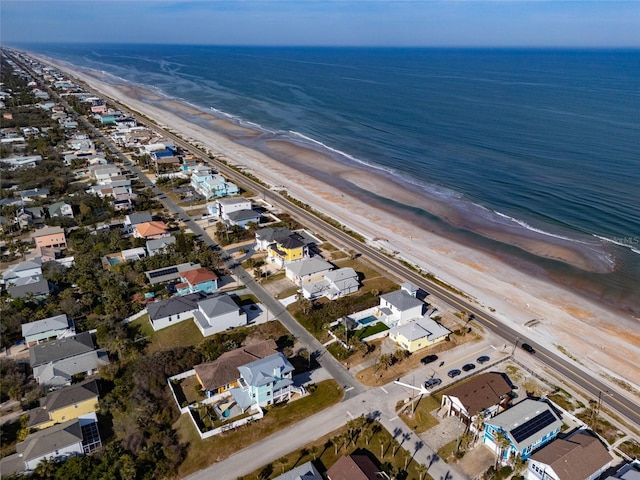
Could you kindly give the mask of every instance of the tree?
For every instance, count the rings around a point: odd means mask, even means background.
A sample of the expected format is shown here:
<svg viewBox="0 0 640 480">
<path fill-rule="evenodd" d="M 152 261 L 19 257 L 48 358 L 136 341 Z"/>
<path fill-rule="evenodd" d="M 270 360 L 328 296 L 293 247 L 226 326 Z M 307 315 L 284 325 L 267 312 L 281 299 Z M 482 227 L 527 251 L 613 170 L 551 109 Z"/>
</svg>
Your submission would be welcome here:
<svg viewBox="0 0 640 480">
<path fill-rule="evenodd" d="M 473 418 L 472 424 L 474 431 L 473 444 L 475 445 L 476 442 L 480 435 L 484 430 L 484 417 L 481 412 L 474 417 Z"/>
<path fill-rule="evenodd" d="M 415 469 L 419 476 L 419 480 L 424 480 L 424 476 L 425 476 L 428 470 L 428 468 L 426 465 L 422 464 L 417 464 L 415 468 Z"/>
<path fill-rule="evenodd" d="M 384 457 L 385 441 L 383 437 L 382 436 L 378 438 L 378 441 L 380 445 L 381 449 L 381 453 L 380 458 L 383 459 Z"/>
<path fill-rule="evenodd" d="M 317 454 L 318 450 L 318 447 L 315 445 L 314 445 L 309 448 L 310 452 L 313 456 L 315 462 Z"/>
<path fill-rule="evenodd" d="M 498 448 L 498 453 L 497 462 L 502 462 L 505 455 L 506 450 L 510 447 L 511 443 L 507 436 L 501 431 L 500 431 L 495 434 L 494 439 L 496 444 Z"/>
<path fill-rule="evenodd" d="M 43 459 L 39 462 L 34 471 L 36 478 L 45 480 L 46 479 L 53 479 L 58 466 L 58 462 L 51 457 Z"/>
</svg>

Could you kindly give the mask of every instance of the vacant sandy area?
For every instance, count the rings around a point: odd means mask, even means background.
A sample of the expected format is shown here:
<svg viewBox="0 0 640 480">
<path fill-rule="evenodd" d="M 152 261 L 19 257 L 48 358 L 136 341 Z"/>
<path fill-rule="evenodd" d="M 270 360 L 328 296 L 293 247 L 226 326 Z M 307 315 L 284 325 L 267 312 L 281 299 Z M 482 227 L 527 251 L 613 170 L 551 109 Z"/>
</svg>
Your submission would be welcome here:
<svg viewBox="0 0 640 480">
<path fill-rule="evenodd" d="M 85 72 L 71 71 L 67 65 L 50 61 L 109 97 L 125 104 L 216 154 L 222 154 L 230 163 L 241 165 L 268 184 L 285 189 L 291 195 L 364 235 L 372 245 L 392 252 L 434 274 L 463 291 L 498 319 L 520 330 L 522 334 L 553 349 L 560 345 L 580 362 L 579 367 L 603 375 L 620 378 L 640 389 L 640 331 L 638 319 L 613 311 L 558 286 L 527 274 L 492 256 L 452 242 L 361 200 L 348 186 L 365 188 L 392 199 L 401 194 L 402 200 L 410 204 L 419 200 L 410 191 L 398 192 L 398 188 L 371 172 L 339 163 L 321 154 L 281 142 L 271 142 L 268 147 L 290 157 L 291 163 L 281 163 L 266 155 L 233 142 L 230 138 L 206 128 L 207 122 L 230 133 L 251 136 L 253 132 L 190 107 L 125 84 L 117 85 L 108 83 Z M 525 328 L 524 323 L 535 318 L 541 322 L 532 329 Z M 171 111 L 197 118 L 197 124 L 180 117 Z M 560 250 L 548 254 L 563 256 L 572 254 Z M 612 388 L 624 395 L 631 396 L 612 384 Z M 153 105 L 142 100 L 152 100 Z"/>
</svg>

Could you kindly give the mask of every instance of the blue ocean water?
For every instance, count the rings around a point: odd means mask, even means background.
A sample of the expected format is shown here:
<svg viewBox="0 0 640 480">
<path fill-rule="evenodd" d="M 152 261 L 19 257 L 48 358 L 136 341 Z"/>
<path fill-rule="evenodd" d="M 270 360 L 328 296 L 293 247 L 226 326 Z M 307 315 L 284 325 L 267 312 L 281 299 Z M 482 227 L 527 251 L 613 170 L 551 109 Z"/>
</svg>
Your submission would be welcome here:
<svg viewBox="0 0 640 480">
<path fill-rule="evenodd" d="M 553 237 L 604 246 L 613 272 L 590 274 L 542 261 L 548 275 L 562 277 L 563 282 L 620 302 L 633 311 L 640 299 L 640 50 L 500 50 L 277 48 L 133 45 L 28 45 L 25 49 L 94 69 L 155 89 L 163 94 L 258 127 L 272 137 L 314 144 L 346 162 L 355 162 L 384 170 L 397 179 L 449 203 L 457 202 L 458 212 Z"/>
</svg>

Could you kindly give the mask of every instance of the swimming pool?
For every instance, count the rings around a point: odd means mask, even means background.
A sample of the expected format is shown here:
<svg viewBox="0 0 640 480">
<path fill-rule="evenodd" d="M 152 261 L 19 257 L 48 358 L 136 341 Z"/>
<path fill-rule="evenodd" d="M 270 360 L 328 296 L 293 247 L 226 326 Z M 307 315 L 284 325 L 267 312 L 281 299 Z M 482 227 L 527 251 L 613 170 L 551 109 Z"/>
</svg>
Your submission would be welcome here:
<svg viewBox="0 0 640 480">
<path fill-rule="evenodd" d="M 357 321 L 358 324 L 363 327 L 374 322 L 376 322 L 379 320 L 376 316 L 372 315 L 369 316 L 364 318 Z"/>
</svg>

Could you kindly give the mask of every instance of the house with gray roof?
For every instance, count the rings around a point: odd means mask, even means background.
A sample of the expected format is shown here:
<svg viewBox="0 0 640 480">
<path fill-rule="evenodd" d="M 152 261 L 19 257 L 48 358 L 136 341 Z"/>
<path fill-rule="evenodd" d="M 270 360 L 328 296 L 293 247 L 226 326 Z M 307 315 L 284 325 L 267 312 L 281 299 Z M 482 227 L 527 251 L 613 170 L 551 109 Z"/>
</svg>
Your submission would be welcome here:
<svg viewBox="0 0 640 480">
<path fill-rule="evenodd" d="M 109 363 L 107 351 L 95 348 L 90 332 L 85 332 L 73 336 L 35 345 L 29 348 L 30 364 L 33 369 L 33 375 L 40 385 L 51 387 L 70 385 L 74 375 L 90 375 L 97 372 L 100 367 Z"/>
<path fill-rule="evenodd" d="M 45 397 L 40 400 L 40 406 L 27 412 L 29 416 L 28 427 L 40 429 L 45 428 L 74 419 L 86 414 L 97 411 L 100 394 L 97 381 L 93 379 L 52 391 Z"/>
<path fill-rule="evenodd" d="M 22 325 L 22 335 L 27 346 L 31 346 L 54 339 L 58 339 L 74 335 L 76 334 L 74 322 L 65 314 L 55 316 L 31 322 Z"/>
<path fill-rule="evenodd" d="M 247 314 L 236 303 L 232 297 L 225 293 L 223 293 L 198 301 L 197 308 L 193 313 L 194 322 L 204 337 L 226 330 L 247 325 Z"/>
<path fill-rule="evenodd" d="M 357 291 L 360 286 L 358 275 L 353 268 L 347 267 L 326 272 L 323 279 L 319 281 L 303 284 L 301 288 L 302 293 L 305 298 L 312 300 L 319 298 L 324 297 L 330 300 L 334 300 Z"/>
<path fill-rule="evenodd" d="M 238 370 L 240 375 L 238 381 L 239 387 L 229 390 L 238 405 L 243 411 L 254 405 L 262 407 L 290 399 L 293 384 L 292 375 L 294 368 L 282 353 L 279 352 L 239 367 Z"/>
<path fill-rule="evenodd" d="M 8 294 L 13 298 L 21 298 L 32 297 L 38 300 L 44 299 L 51 291 L 51 284 L 41 275 L 36 275 L 32 277 L 18 278 L 10 281 L 6 286 Z"/>
<path fill-rule="evenodd" d="M 483 442 L 498 454 L 503 463 L 512 455 L 518 455 L 527 460 L 534 451 L 553 440 L 558 434 L 562 425 L 562 421 L 558 413 L 546 402 L 527 398 L 494 417 L 485 420 L 485 428 Z M 501 448 L 498 443 L 498 438 L 501 434 L 509 441 L 509 447 Z"/>
<path fill-rule="evenodd" d="M 33 471 L 42 460 L 49 459 L 64 461 L 72 456 L 88 454 L 102 445 L 97 426 L 97 419 L 94 413 L 38 431 L 27 436 L 24 441 L 20 442 L 16 445 L 16 453 L 0 460 L 0 475 L 4 477 L 14 474 Z"/>
<path fill-rule="evenodd" d="M 23 261 L 8 268 L 2 273 L 2 279 L 0 282 L 5 285 L 17 278 L 26 278 L 42 274 L 42 261 L 38 258 L 34 258 Z"/>
<path fill-rule="evenodd" d="M 291 470 L 280 475 L 274 478 L 274 480 L 324 480 L 324 478 L 318 471 L 312 462 L 310 461 L 296 467 Z"/>
<path fill-rule="evenodd" d="M 441 325 L 433 319 L 426 317 L 422 317 L 409 322 L 398 325 L 389 330 L 389 338 L 395 342 L 402 348 L 411 353 L 445 340 L 451 332 L 445 327 Z"/>
<path fill-rule="evenodd" d="M 146 249 L 149 256 L 152 256 L 157 254 L 166 253 L 171 245 L 175 245 L 176 241 L 176 237 L 172 236 L 148 240 L 146 243 Z"/>
<path fill-rule="evenodd" d="M 186 263 L 161 268 L 145 272 L 145 275 L 151 285 L 155 285 L 172 281 L 179 280 L 183 272 L 201 268 L 201 265 L 197 263 L 186 262 Z M 165 239 L 170 237 L 164 237 Z"/>
<path fill-rule="evenodd" d="M 252 209 L 244 209 L 231 212 L 227 213 L 225 219 L 230 225 L 234 226 L 238 226 L 247 229 L 250 223 L 259 224 L 261 216 L 261 214 L 256 211 Z"/>
<path fill-rule="evenodd" d="M 73 218 L 74 216 L 73 210 L 71 204 L 65 201 L 60 201 L 54 203 L 47 207 L 49 214 L 50 218 L 59 217 L 64 217 Z"/>
<path fill-rule="evenodd" d="M 20 198 L 24 201 L 31 201 L 35 199 L 43 199 L 49 196 L 50 193 L 49 189 L 43 188 L 37 188 L 33 189 L 24 190 L 19 192 Z"/>
<path fill-rule="evenodd" d="M 167 299 L 147 304 L 147 310 L 151 325 L 155 331 L 162 329 L 194 317 L 194 311 L 198 310 L 198 302 L 207 296 L 200 292 L 197 292 L 181 296 L 178 296 Z"/>
<path fill-rule="evenodd" d="M 286 277 L 298 286 L 302 286 L 302 284 L 316 280 L 322 279 L 325 274 L 335 268 L 331 263 L 319 256 L 315 256 L 310 258 L 305 258 L 291 262 L 285 265 L 285 271 Z"/>
<path fill-rule="evenodd" d="M 403 289 L 380 295 L 380 303 L 378 308 L 382 314 L 386 315 L 386 324 L 391 327 L 401 323 L 405 323 L 411 320 L 421 317 L 425 304 L 420 300 Z"/>
</svg>

